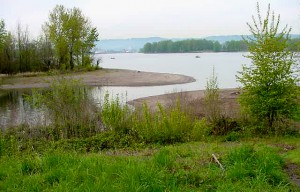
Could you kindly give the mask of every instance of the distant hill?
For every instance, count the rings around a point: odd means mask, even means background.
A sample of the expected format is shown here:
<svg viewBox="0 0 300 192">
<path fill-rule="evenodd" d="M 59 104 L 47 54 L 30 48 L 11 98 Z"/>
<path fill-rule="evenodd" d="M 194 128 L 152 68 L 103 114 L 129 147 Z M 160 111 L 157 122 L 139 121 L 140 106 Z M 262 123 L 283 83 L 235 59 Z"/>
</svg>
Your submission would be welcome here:
<svg viewBox="0 0 300 192">
<path fill-rule="evenodd" d="M 149 37 L 147 38 L 141 38 L 121 39 L 111 39 L 101 40 L 96 43 L 96 46 L 97 52 L 126 52 L 124 51 L 131 52 L 138 52 L 146 43 L 150 43 L 157 42 L 165 40 L 171 40 L 175 41 L 184 40 L 188 38 L 171 38 L 170 39 L 158 37 Z M 208 40 L 219 41 L 221 44 L 226 42 L 227 41 L 236 40 L 234 41 L 242 40 L 242 36 L 240 35 L 226 35 L 222 36 L 210 36 L 201 38 L 192 38 L 194 39 L 204 39 Z M 296 34 L 291 34 L 291 38 L 300 38 L 300 35 Z"/>
<path fill-rule="evenodd" d="M 225 36 L 209 36 L 204 38 L 204 39 L 209 40 L 215 41 L 219 41 L 221 44 L 226 42 L 227 41 L 235 40 L 236 41 L 242 40 L 242 36 L 240 35 L 227 35 Z"/>
<path fill-rule="evenodd" d="M 208 40 L 219 41 L 221 44 L 227 42 L 225 41 L 230 41 L 234 40 L 236 41 L 243 40 L 242 35 L 227 35 L 223 36 L 209 36 L 204 38 Z M 292 34 L 290 35 L 292 39 L 295 38 L 300 38 L 300 35 L 298 34 Z"/>
</svg>

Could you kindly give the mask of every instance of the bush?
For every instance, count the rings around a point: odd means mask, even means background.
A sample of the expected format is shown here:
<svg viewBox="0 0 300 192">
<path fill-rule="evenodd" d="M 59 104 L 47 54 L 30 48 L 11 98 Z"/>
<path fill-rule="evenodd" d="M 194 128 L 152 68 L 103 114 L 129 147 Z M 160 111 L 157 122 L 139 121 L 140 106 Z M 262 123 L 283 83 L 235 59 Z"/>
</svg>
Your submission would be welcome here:
<svg viewBox="0 0 300 192">
<path fill-rule="evenodd" d="M 47 116 L 50 120 L 52 125 L 53 126 L 48 128 L 50 135 L 55 139 L 65 138 L 80 137 L 88 137 L 93 135 L 101 130 L 101 122 L 99 122 L 98 111 L 99 111 L 87 88 L 83 87 L 80 81 L 75 79 L 67 78 L 62 77 L 53 81 L 50 87 L 50 89 L 43 92 L 34 91 L 32 95 L 29 99 L 31 103 L 38 107 L 42 108 L 48 113 Z"/>
<path fill-rule="evenodd" d="M 147 143 L 169 143 L 182 142 L 187 140 L 189 133 L 193 128 L 193 124 L 191 118 L 186 114 L 181 111 L 179 103 L 178 102 L 177 107 L 173 108 L 168 111 L 165 110 L 161 104 L 157 104 L 158 111 L 151 113 L 150 110 L 146 104 L 144 104 L 143 109 L 143 115 L 136 117 L 133 123 L 134 128 L 139 134 L 142 139 Z"/>
<path fill-rule="evenodd" d="M 212 130 L 211 125 L 209 125 L 205 117 L 200 120 L 194 121 L 193 128 L 190 133 L 190 139 L 194 141 L 199 141 L 204 140 L 210 135 Z"/>
<path fill-rule="evenodd" d="M 286 27 L 281 31 L 278 30 L 280 18 L 276 19 L 274 13 L 270 16 L 270 6 L 269 6 L 266 17 L 262 21 L 259 6 L 257 6 L 258 20 L 253 19 L 253 25 L 247 23 L 251 32 L 253 37 L 249 37 L 246 41 L 248 45 L 250 54 L 246 57 L 252 60 L 252 66 L 243 66 L 242 70 L 237 77 L 238 81 L 242 84 L 243 90 L 239 100 L 243 110 L 255 118 L 258 123 L 262 123 L 266 128 L 273 129 L 276 121 L 279 121 L 292 118 L 299 107 L 298 97 L 299 93 L 299 89 L 296 83 L 299 81 L 297 73 L 297 63 L 294 59 L 294 53 L 289 50 L 288 47 L 289 33 L 291 29 Z"/>
<path fill-rule="evenodd" d="M 213 72 L 212 76 L 208 79 L 206 87 L 204 94 L 205 111 L 205 115 L 209 122 L 213 123 L 218 122 L 222 115 L 221 112 L 220 103 L 219 92 L 217 76 L 216 76 L 214 68 L 213 67 Z"/>
<path fill-rule="evenodd" d="M 224 140 L 227 141 L 233 141 L 231 142 L 238 141 L 240 139 L 241 135 L 237 132 L 233 131 L 234 132 L 231 132 L 225 136 Z"/>
<path fill-rule="evenodd" d="M 112 99 L 109 98 L 109 94 L 106 93 L 105 97 L 104 98 L 104 102 L 101 111 L 101 117 L 104 124 L 106 130 L 110 130 L 115 131 L 118 133 L 128 133 L 130 129 L 131 129 L 129 124 L 132 113 L 127 104 L 122 104 L 118 96 L 116 98 Z"/>
</svg>

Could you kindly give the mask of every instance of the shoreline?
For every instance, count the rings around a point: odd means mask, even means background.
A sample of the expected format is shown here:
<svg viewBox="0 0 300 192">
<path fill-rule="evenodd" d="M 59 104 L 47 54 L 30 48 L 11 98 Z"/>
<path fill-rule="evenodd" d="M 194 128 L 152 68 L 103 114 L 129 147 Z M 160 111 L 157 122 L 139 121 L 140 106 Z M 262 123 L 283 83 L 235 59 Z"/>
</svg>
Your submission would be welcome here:
<svg viewBox="0 0 300 192">
<path fill-rule="evenodd" d="M 205 90 L 196 90 L 192 91 L 187 91 L 170 93 L 159 95 L 140 98 L 129 101 L 127 103 L 138 109 L 142 107 L 145 102 L 151 111 L 157 111 L 157 103 L 160 103 L 162 106 L 167 108 L 176 106 L 179 98 L 181 108 L 182 107 L 186 110 L 191 112 L 197 116 L 205 116 L 205 109 L 204 94 Z M 241 91 L 237 88 L 225 88 L 223 89 L 219 89 L 220 106 L 223 113 L 227 115 L 232 117 L 237 116 L 240 108 L 240 106 L 237 99 Z"/>
<path fill-rule="evenodd" d="M 197 81 L 192 77 L 178 74 L 162 73 L 148 72 L 131 70 L 121 69 L 103 69 L 89 72 L 79 72 L 75 73 L 58 75 L 50 76 L 20 77 L 21 76 L 4 77 L 0 86 L 0 89 L 4 90 L 19 89 L 40 88 L 44 88 L 49 87 L 52 80 L 58 77 L 68 77 L 76 79 L 82 79 L 83 84 L 90 86 L 126 86 L 130 87 L 149 86 L 157 86 L 179 84 L 191 83 Z"/>
</svg>

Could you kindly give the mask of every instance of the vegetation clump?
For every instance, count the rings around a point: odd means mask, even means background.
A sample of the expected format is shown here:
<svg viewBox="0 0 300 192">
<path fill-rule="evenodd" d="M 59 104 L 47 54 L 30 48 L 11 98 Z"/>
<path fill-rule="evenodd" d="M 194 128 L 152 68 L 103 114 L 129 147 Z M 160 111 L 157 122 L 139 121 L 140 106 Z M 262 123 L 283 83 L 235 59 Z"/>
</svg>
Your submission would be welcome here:
<svg viewBox="0 0 300 192">
<path fill-rule="evenodd" d="M 61 78 L 57 79 L 52 82 L 50 88 L 42 92 L 38 91 L 34 91 L 31 97 L 29 97 L 29 101 L 36 107 L 42 108 L 46 112 L 45 116 L 50 123 L 48 127 L 49 136 L 55 138 L 55 140 L 59 139 L 76 137 L 77 138 L 83 138 L 92 136 L 99 132 L 100 132 L 100 122 L 98 119 L 98 115 L 99 111 L 91 94 L 87 88 L 83 86 L 79 80 L 73 79 L 66 77 Z"/>
<path fill-rule="evenodd" d="M 4 20 L 0 20 L 0 73 L 11 74 L 30 72 L 50 71 L 54 69 L 62 71 L 77 70 L 82 69 L 93 70 L 99 68 L 99 59 L 93 66 L 93 50 L 98 39 L 98 34 L 97 29 L 93 27 L 90 21 L 82 12 L 79 8 L 68 9 L 61 5 L 57 5 L 49 14 L 49 21 L 43 25 L 41 35 L 35 39 L 31 39 L 28 27 L 24 29 L 19 23 L 16 30 L 16 34 L 6 30 Z"/>
<path fill-rule="evenodd" d="M 252 66 L 243 66 L 242 70 L 237 77 L 238 81 L 242 84 L 242 93 L 239 101 L 244 110 L 246 111 L 259 122 L 263 122 L 263 125 L 271 128 L 275 128 L 275 122 L 291 119 L 299 108 L 299 104 L 298 100 L 299 90 L 297 86 L 298 80 L 296 73 L 296 63 L 294 59 L 294 53 L 289 50 L 287 42 L 288 42 L 290 29 L 286 27 L 280 32 L 279 29 L 280 15 L 276 19 L 274 13 L 270 16 L 270 6 L 269 6 L 266 17 L 262 20 L 259 7 L 257 5 L 258 16 L 258 20 L 253 18 L 253 25 L 247 23 L 253 36 L 253 38 L 247 38 L 246 41 L 248 45 L 250 54 L 247 57 L 252 60 Z"/>
</svg>

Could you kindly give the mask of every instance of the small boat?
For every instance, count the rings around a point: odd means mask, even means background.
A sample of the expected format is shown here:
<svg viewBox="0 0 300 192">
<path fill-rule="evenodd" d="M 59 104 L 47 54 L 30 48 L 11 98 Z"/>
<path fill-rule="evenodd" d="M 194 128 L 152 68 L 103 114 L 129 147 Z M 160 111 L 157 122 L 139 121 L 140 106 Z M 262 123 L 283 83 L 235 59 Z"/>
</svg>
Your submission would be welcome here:
<svg viewBox="0 0 300 192">
<path fill-rule="evenodd" d="M 196 56 L 194 57 L 196 58 L 200 58 L 200 56 L 198 55 Z"/>
<path fill-rule="evenodd" d="M 111 57 L 110 59 L 115 59 L 115 57 Z"/>
</svg>

